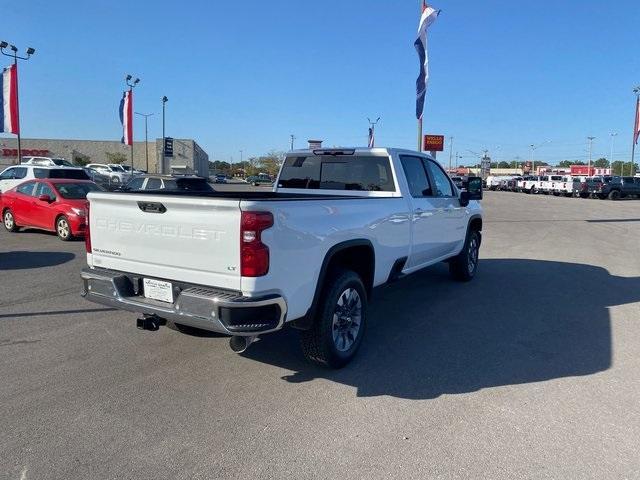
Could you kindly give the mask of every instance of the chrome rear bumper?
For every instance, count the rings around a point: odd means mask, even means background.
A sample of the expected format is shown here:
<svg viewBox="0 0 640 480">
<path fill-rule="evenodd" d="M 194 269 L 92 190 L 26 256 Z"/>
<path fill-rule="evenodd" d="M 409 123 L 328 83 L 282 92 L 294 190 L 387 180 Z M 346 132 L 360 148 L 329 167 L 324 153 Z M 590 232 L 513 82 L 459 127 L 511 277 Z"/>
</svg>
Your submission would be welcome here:
<svg viewBox="0 0 640 480">
<path fill-rule="evenodd" d="M 82 296 L 93 302 L 123 310 L 160 317 L 169 321 L 223 334 L 247 336 L 267 333 L 278 330 L 283 326 L 287 311 L 286 301 L 280 296 L 272 295 L 261 297 L 246 297 L 237 292 L 196 285 L 187 285 L 174 282 L 174 303 L 168 303 L 149 299 L 143 296 L 141 284 L 143 276 L 103 269 L 83 268 L 81 275 L 83 286 Z"/>
</svg>

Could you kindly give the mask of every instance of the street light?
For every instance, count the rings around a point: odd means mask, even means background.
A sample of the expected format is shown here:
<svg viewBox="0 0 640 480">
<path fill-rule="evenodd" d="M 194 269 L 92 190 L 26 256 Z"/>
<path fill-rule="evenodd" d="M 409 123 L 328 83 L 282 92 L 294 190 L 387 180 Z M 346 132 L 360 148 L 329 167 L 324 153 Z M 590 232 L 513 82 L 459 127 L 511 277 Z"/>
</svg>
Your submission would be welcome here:
<svg viewBox="0 0 640 480">
<path fill-rule="evenodd" d="M 535 175 L 535 162 L 533 158 L 534 152 L 539 148 L 549 143 L 551 143 L 551 140 L 547 140 L 536 146 L 537 145 L 531 144 L 530 146 L 531 150 L 530 161 L 531 162 L 533 175 Z"/>
<path fill-rule="evenodd" d="M 131 83 L 132 77 L 133 79 L 132 75 L 128 74 L 127 74 L 125 78 L 126 85 L 129 87 L 130 97 L 130 101 L 131 101 L 133 90 L 137 85 L 140 81 L 140 80 L 141 79 L 137 78 Z M 133 142 L 133 136 L 132 134 L 131 143 L 131 170 L 134 171 L 133 149 L 134 140 Z M 132 131 L 133 133 L 133 128 Z"/>
<path fill-rule="evenodd" d="M 593 140 L 597 137 L 591 136 L 587 137 L 587 138 L 589 141 L 589 155 L 588 174 L 589 176 L 593 176 L 591 174 L 592 154 L 592 150 Z"/>
<path fill-rule="evenodd" d="M 154 113 L 145 114 L 143 113 L 135 112 L 135 114 L 139 115 L 144 117 L 145 121 L 145 147 L 146 169 L 146 173 L 149 173 L 149 168 L 148 147 L 148 136 L 147 121 L 148 117 L 154 115 Z M 132 168 L 132 172 L 133 174 L 133 170 Z"/>
<path fill-rule="evenodd" d="M 16 92 L 15 92 L 17 117 L 17 126 L 16 124 L 18 154 L 17 159 L 18 165 L 21 161 L 21 141 L 20 126 L 19 101 L 17 75 L 17 63 L 18 59 L 23 60 L 27 60 L 35 53 L 35 49 L 29 46 L 26 51 L 26 57 L 19 56 L 17 47 L 13 45 L 9 45 L 6 41 L 0 41 L 0 53 L 6 56 L 14 58 L 14 63 L 16 70 Z M 12 53 L 8 53 L 3 50 L 9 47 Z"/>
<path fill-rule="evenodd" d="M 163 139 L 162 144 L 162 162 L 160 170 L 160 173 L 164 173 L 165 163 L 165 138 L 166 140 L 165 131 L 165 105 L 168 100 L 167 96 L 163 96 L 161 100 L 162 102 L 162 135 Z"/>
</svg>

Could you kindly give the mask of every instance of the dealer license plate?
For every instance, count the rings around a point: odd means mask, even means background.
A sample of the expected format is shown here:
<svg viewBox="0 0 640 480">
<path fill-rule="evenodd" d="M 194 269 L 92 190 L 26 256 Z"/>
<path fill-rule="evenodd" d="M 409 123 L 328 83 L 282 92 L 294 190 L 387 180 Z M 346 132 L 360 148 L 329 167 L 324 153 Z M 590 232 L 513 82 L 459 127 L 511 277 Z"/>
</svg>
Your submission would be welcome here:
<svg viewBox="0 0 640 480">
<path fill-rule="evenodd" d="M 173 303 L 173 292 L 172 283 L 153 279 L 145 278 L 143 280 L 144 296 L 147 298 L 169 303 Z"/>
</svg>

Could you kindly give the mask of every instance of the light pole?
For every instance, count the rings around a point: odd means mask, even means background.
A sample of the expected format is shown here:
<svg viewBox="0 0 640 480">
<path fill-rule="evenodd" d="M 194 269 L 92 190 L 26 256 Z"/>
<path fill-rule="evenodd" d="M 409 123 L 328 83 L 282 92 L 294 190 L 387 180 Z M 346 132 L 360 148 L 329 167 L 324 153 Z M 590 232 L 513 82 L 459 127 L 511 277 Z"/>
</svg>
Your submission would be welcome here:
<svg viewBox="0 0 640 480">
<path fill-rule="evenodd" d="M 21 140 L 20 125 L 18 85 L 17 72 L 17 64 L 18 59 L 27 60 L 35 53 L 35 49 L 29 46 L 26 51 L 26 57 L 22 57 L 17 54 L 18 50 L 16 46 L 10 45 L 4 41 L 0 41 L 0 53 L 6 56 L 14 58 L 15 78 L 15 85 L 16 117 L 16 122 L 17 124 L 15 129 L 17 136 L 17 164 L 20 164 L 21 160 Z M 3 50 L 9 46 L 11 53 L 8 53 Z"/>
<path fill-rule="evenodd" d="M 163 139 L 162 144 L 162 163 L 160 167 L 160 173 L 164 173 L 165 161 L 165 109 L 165 105 L 168 100 L 167 96 L 163 96 L 161 100 L 162 100 L 162 135 Z"/>
<path fill-rule="evenodd" d="M 453 143 L 454 137 L 452 136 L 450 136 L 450 146 L 449 165 L 449 173 L 451 173 L 452 169 L 452 156 L 453 152 L 452 147 L 453 149 Z"/>
<path fill-rule="evenodd" d="M 240 156 L 240 163 L 242 163 L 243 159 L 243 150 L 239 150 Z"/>
<path fill-rule="evenodd" d="M 368 148 L 374 148 L 375 146 L 375 128 L 380 119 L 380 117 L 379 117 L 374 121 L 376 122 L 372 122 L 368 117 L 367 119 L 369 124 L 368 135 Z"/>
<path fill-rule="evenodd" d="M 530 162 L 532 166 L 532 169 L 533 175 L 536 175 L 535 168 L 535 160 L 533 159 L 534 151 L 546 144 L 551 143 L 551 140 L 546 140 L 548 141 L 543 142 L 537 146 L 533 144 L 530 145 L 531 151 L 530 158 Z"/>
<path fill-rule="evenodd" d="M 293 150 L 294 148 L 294 141 L 296 138 L 294 134 L 291 134 L 290 137 L 290 150 Z"/>
<path fill-rule="evenodd" d="M 146 169 L 146 173 L 149 173 L 149 168 L 148 147 L 148 128 L 147 121 L 148 117 L 154 115 L 154 113 L 145 114 L 143 113 L 135 112 L 135 114 L 139 115 L 143 117 L 144 117 L 145 123 L 145 149 Z"/>
<path fill-rule="evenodd" d="M 593 140 L 597 137 L 590 136 L 586 138 L 589 140 L 589 155 L 588 172 L 588 176 L 592 176 L 591 173 L 592 156 L 592 152 Z"/>
<path fill-rule="evenodd" d="M 619 134 L 617 133 L 612 133 L 610 134 L 611 140 L 610 161 L 611 173 L 612 176 L 614 174 L 613 167 L 614 146 L 614 143 L 615 137 Z"/>
<path fill-rule="evenodd" d="M 130 108 L 133 108 L 132 98 L 133 90 L 137 85 L 140 81 L 140 79 L 136 78 L 132 81 L 133 77 L 129 73 L 125 78 L 126 85 L 129 87 L 130 97 L 129 95 L 129 100 L 131 103 Z M 131 141 L 131 167 L 132 173 L 134 169 L 133 154 L 133 128 L 131 127 L 132 136 Z"/>
</svg>

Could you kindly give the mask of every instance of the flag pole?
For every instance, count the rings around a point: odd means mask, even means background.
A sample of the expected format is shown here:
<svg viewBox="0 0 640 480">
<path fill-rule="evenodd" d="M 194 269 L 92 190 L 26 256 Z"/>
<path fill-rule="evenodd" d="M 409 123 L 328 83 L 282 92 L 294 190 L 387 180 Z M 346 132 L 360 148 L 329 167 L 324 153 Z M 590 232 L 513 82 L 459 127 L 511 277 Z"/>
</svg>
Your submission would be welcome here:
<svg viewBox="0 0 640 480">
<path fill-rule="evenodd" d="M 422 117 L 420 117 L 417 122 L 417 151 L 420 152 L 422 151 L 422 146 L 423 126 L 423 121 Z"/>
<path fill-rule="evenodd" d="M 634 175 L 635 149 L 637 141 L 638 130 L 640 129 L 640 87 L 634 88 L 634 93 L 636 93 L 636 115 L 634 121 L 634 130 L 632 140 L 632 150 L 630 170 L 630 176 Z M 624 163 L 623 165 L 623 173 L 624 171 Z"/>
</svg>

